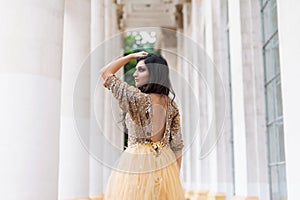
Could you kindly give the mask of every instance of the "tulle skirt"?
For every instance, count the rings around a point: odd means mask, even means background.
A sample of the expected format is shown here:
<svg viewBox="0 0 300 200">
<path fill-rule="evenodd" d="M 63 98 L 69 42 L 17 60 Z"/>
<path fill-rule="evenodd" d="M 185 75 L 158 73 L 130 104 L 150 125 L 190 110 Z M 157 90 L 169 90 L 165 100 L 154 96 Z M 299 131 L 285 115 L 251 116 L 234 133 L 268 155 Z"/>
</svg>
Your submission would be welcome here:
<svg viewBox="0 0 300 200">
<path fill-rule="evenodd" d="M 139 144 L 129 147 L 124 151 L 117 163 L 109 178 L 104 198 L 106 200 L 184 200 L 184 192 L 182 186 L 181 186 L 179 170 L 174 153 L 172 151 L 169 146 L 165 146 L 158 150 L 151 145 L 147 144 Z"/>
</svg>

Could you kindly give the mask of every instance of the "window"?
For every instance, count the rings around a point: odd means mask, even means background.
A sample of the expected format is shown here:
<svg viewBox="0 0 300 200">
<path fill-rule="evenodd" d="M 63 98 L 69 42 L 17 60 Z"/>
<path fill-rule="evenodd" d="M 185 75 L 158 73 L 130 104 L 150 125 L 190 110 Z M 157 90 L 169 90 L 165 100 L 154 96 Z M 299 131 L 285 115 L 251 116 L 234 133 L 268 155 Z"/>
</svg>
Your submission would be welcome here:
<svg viewBox="0 0 300 200">
<path fill-rule="evenodd" d="M 277 17 L 277 7 L 276 0 L 261 0 L 261 8 L 263 35 L 263 53 L 265 77 L 265 86 L 267 122 L 268 150 L 269 159 L 268 163 L 270 179 L 269 181 L 270 187 L 270 196 L 272 200 L 278 200 L 287 199 L 286 180 L 285 160 L 284 139 L 282 107 L 281 82 L 280 71 L 279 48 Z"/>
</svg>

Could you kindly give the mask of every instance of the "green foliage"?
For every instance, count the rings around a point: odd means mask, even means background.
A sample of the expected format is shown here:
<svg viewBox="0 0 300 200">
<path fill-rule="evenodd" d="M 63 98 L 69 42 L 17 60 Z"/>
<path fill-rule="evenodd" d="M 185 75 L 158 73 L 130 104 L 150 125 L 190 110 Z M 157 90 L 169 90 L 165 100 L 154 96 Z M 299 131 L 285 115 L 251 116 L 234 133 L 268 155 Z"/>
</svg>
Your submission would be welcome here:
<svg viewBox="0 0 300 200">
<path fill-rule="evenodd" d="M 124 56 L 128 55 L 129 54 L 138 52 L 143 51 L 147 51 L 145 52 L 158 54 L 161 52 L 155 51 L 154 46 L 156 40 L 155 37 L 156 36 L 148 37 L 152 40 L 150 42 L 146 40 L 140 32 L 135 32 L 131 34 L 127 34 L 124 40 L 124 50 L 125 48 Z M 136 62 L 136 60 L 131 60 L 130 62 L 126 64 L 124 69 L 125 77 L 125 81 L 131 85 L 134 85 L 134 81 L 132 76 L 135 70 Z"/>
</svg>

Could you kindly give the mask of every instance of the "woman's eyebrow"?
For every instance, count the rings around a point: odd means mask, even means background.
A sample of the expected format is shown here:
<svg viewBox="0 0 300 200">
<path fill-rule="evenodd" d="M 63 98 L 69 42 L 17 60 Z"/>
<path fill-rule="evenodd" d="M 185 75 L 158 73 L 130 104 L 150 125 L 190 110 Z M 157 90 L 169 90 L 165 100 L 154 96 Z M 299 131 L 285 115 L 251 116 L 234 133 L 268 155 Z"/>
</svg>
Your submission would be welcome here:
<svg viewBox="0 0 300 200">
<path fill-rule="evenodd" d="M 136 66 L 137 70 L 139 68 L 144 68 L 144 66 Z"/>
</svg>

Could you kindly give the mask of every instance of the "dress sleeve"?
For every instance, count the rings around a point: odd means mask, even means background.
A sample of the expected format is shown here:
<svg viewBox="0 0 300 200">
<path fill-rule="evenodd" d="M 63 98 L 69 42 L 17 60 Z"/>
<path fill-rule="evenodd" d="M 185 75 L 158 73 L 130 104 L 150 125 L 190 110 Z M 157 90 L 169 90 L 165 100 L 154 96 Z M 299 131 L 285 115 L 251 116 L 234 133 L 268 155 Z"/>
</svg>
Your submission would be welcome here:
<svg viewBox="0 0 300 200">
<path fill-rule="evenodd" d="M 170 137 L 170 146 L 173 152 L 175 153 L 176 157 L 180 156 L 182 152 L 182 150 L 184 146 L 182 138 L 181 128 L 180 119 L 180 114 L 178 110 L 173 118 L 171 125 L 170 132 L 171 130 Z"/>
<path fill-rule="evenodd" d="M 142 93 L 139 89 L 133 86 L 131 86 L 125 82 L 120 80 L 120 79 L 113 74 L 109 74 L 111 75 L 108 75 L 103 84 L 107 89 L 111 91 L 113 95 L 117 100 L 119 104 L 119 106 L 124 112 L 128 112 L 131 115 L 132 119 L 136 119 L 137 115 L 141 109 L 142 109 L 145 104 L 146 98 L 146 94 Z"/>
</svg>

